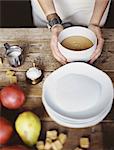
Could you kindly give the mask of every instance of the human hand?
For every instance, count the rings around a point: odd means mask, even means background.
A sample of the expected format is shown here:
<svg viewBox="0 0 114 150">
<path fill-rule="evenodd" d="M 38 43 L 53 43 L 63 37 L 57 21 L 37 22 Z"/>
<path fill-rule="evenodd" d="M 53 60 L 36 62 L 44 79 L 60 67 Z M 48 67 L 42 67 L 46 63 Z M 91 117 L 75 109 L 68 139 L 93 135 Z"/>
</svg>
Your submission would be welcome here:
<svg viewBox="0 0 114 150">
<path fill-rule="evenodd" d="M 104 40 L 102 36 L 101 28 L 98 26 L 91 24 L 88 26 L 89 29 L 93 31 L 96 35 L 98 40 L 97 44 L 97 48 L 96 49 L 92 55 L 90 59 L 90 64 L 92 64 L 101 54 L 103 48 L 104 42 Z"/>
<path fill-rule="evenodd" d="M 53 26 L 51 29 L 51 33 L 52 32 L 50 45 L 53 55 L 56 59 L 57 60 L 62 64 L 66 64 L 67 63 L 67 59 L 62 55 L 58 48 L 58 37 L 59 33 L 63 30 L 63 26 L 61 25 L 55 25 L 57 26 Z"/>
</svg>

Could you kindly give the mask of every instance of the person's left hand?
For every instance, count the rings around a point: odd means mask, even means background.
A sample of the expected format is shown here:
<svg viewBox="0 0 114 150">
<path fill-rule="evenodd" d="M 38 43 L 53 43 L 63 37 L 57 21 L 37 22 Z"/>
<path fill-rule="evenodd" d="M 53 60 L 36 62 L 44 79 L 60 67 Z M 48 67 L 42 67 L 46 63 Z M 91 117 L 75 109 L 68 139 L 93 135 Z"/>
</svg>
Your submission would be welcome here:
<svg viewBox="0 0 114 150">
<path fill-rule="evenodd" d="M 101 28 L 98 26 L 91 24 L 88 26 L 89 29 L 93 31 L 96 35 L 98 40 L 97 45 L 97 47 L 95 51 L 92 55 L 90 59 L 90 64 L 92 64 L 101 54 L 103 48 L 104 42 L 104 40 L 102 36 Z"/>
</svg>

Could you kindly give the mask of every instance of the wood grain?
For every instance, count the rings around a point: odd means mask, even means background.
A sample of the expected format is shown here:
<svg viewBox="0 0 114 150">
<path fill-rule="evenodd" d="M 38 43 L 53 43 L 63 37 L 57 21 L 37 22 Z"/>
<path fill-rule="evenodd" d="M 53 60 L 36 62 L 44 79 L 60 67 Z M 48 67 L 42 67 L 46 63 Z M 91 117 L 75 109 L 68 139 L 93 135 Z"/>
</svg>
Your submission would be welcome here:
<svg viewBox="0 0 114 150">
<path fill-rule="evenodd" d="M 47 30 L 49 29 L 39 29 L 36 28 L 32 29 L 9 29 L 0 29 L 0 54 L 3 55 L 4 55 L 4 51 L 3 44 L 8 41 L 11 45 L 13 44 L 20 45 L 26 52 L 26 57 L 24 65 L 23 66 L 18 68 L 18 71 L 24 71 L 29 67 L 30 67 L 32 62 L 39 57 L 40 57 L 40 61 L 42 62 L 45 67 L 45 71 L 52 71 L 61 66 L 53 57 L 49 46 L 49 42 L 51 37 L 51 33 Z M 114 33 L 114 29 L 104 29 L 103 32 L 105 40 L 104 51 L 103 57 L 100 57 L 95 65 L 96 66 L 101 69 L 104 70 L 108 70 L 112 71 L 114 68 L 114 41 L 114 36 L 113 38 Z M 6 58 L 4 61 L 4 64 L 1 70 L 5 70 L 11 68 L 8 64 Z"/>
<path fill-rule="evenodd" d="M 27 29 L 22 28 L 18 29 L 8 29 L 2 28 L 0 31 L 0 54 L 3 58 L 3 66 L 0 67 L 0 88 L 1 88 L 9 84 L 9 80 L 5 73 L 9 69 L 14 70 L 17 77 L 20 85 L 24 90 L 26 94 L 26 101 L 22 108 L 17 110 L 8 110 L 2 106 L 1 116 L 2 115 L 11 121 L 13 125 L 18 114 L 26 110 L 30 110 L 37 114 L 40 118 L 42 123 L 42 129 L 40 139 L 45 139 L 45 131 L 52 129 L 56 129 L 60 132 L 66 132 L 68 136 L 67 141 L 64 146 L 64 150 L 72 150 L 79 145 L 79 138 L 83 136 L 89 136 L 91 145 L 89 150 L 114 150 L 113 140 L 112 142 L 113 137 L 114 121 L 114 104 L 110 112 L 108 115 L 102 122 L 95 126 L 89 128 L 77 129 L 68 128 L 61 126 L 56 123 L 48 116 L 42 103 L 41 94 L 42 96 L 42 87 L 43 83 L 47 76 L 62 65 L 56 61 L 53 56 L 49 46 L 50 42 L 51 34 L 48 29 L 31 28 L 31 29 L 27 28 Z M 95 66 L 108 74 L 114 84 L 114 29 L 103 29 L 104 39 L 105 37 L 105 42 L 102 55 L 94 64 Z M 12 68 L 9 64 L 6 56 L 5 55 L 5 50 L 3 44 L 7 42 L 12 45 L 18 45 L 22 47 L 24 51 L 25 57 L 26 55 L 24 64 L 20 67 L 16 68 Z M 31 85 L 26 82 L 25 72 L 31 66 L 35 60 L 38 66 L 43 68 L 44 72 L 44 77 L 43 81 L 36 85 Z M 8 144 L 23 144 L 19 137 L 15 132 L 14 136 Z M 34 146 L 31 150 L 35 150 Z"/>
</svg>

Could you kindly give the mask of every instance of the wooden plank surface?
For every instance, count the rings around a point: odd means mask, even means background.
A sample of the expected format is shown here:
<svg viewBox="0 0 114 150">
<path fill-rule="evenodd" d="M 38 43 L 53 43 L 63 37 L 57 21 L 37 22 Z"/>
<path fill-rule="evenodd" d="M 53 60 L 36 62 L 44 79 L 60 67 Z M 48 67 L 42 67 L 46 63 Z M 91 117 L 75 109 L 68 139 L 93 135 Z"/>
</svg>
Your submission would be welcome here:
<svg viewBox="0 0 114 150">
<path fill-rule="evenodd" d="M 17 71 L 25 71 L 30 65 L 31 67 L 31 61 L 40 57 L 41 62 L 42 62 L 45 67 L 45 71 L 52 71 L 61 66 L 53 57 L 49 46 L 50 37 L 51 35 L 48 29 L 40 29 L 34 28 L 36 29 L 11 29 L 13 30 L 6 29 L 0 29 L 0 49 L 2 56 L 4 53 L 4 51 L 3 44 L 8 41 L 11 44 L 15 44 L 20 45 L 20 46 L 25 48 L 26 53 L 25 64 L 17 69 L 19 70 Z M 105 62 L 103 63 L 101 62 L 99 58 L 98 63 L 96 63 L 96 65 L 97 67 L 103 70 L 112 71 L 114 70 L 114 65 L 113 67 L 114 61 L 114 36 L 113 38 L 114 33 L 114 29 L 107 29 L 109 30 L 104 29 L 103 31 L 105 40 L 104 53 L 103 58 Z M 1 70 L 7 70 L 5 69 L 12 68 L 7 64 L 9 63 L 4 63 L 3 68 L 2 66 Z M 7 60 L 4 61 L 7 62 Z"/>
<path fill-rule="evenodd" d="M 60 132 L 65 131 L 68 135 L 68 139 L 64 147 L 64 150 L 72 150 L 77 146 L 79 145 L 79 138 L 82 136 L 88 136 L 90 137 L 91 145 L 90 150 L 113 150 L 114 146 L 112 141 L 113 133 L 114 123 L 114 105 L 111 110 L 111 111 L 107 117 L 99 124 L 93 127 L 81 129 L 76 129 L 66 128 L 59 125 L 54 122 L 53 121 L 48 115 L 45 110 L 42 104 L 41 96 L 42 94 L 42 85 L 46 77 L 53 71 L 61 66 L 61 64 L 59 63 L 53 58 L 49 45 L 51 34 L 48 30 L 49 29 L 40 29 L 36 28 L 30 29 L 24 29 L 20 28 L 22 29 L 0 29 L 0 56 L 4 57 L 4 62 L 2 67 L 0 67 L 0 88 L 1 88 L 9 84 L 9 80 L 6 75 L 6 70 L 11 69 L 15 71 L 18 79 L 18 83 L 22 86 L 26 93 L 27 97 L 26 96 L 26 101 L 24 105 L 21 109 L 14 111 L 8 110 L 4 108 L 2 108 L 1 114 L 7 118 L 14 122 L 16 118 L 19 113 L 25 110 L 31 110 L 40 116 L 42 123 L 42 129 L 43 129 L 40 137 L 41 139 L 45 137 L 45 131 L 50 129 L 54 129 L 54 128 L 60 131 Z M 103 53 L 99 59 L 95 62 L 94 66 L 102 70 L 108 74 L 114 83 L 114 29 L 103 29 L 104 36 L 105 40 L 105 44 L 104 46 Z M 20 67 L 16 68 L 12 68 L 8 63 L 6 56 L 5 57 L 5 52 L 3 44 L 7 42 L 12 45 L 14 44 L 19 45 L 24 49 L 25 55 L 25 60 L 24 64 Z M 45 76 L 42 82 L 41 83 L 34 86 L 30 85 L 26 83 L 25 72 L 28 68 L 32 66 L 32 62 L 35 60 L 39 66 L 42 66 L 45 72 L 44 75 Z M 18 143 L 22 143 L 17 134 L 15 133 L 13 138 L 10 142 L 10 144 Z M 106 139 L 106 134 L 108 134 L 109 138 L 108 142 L 106 142 L 107 138 Z M 34 147 L 33 150 L 35 149 Z"/>
</svg>

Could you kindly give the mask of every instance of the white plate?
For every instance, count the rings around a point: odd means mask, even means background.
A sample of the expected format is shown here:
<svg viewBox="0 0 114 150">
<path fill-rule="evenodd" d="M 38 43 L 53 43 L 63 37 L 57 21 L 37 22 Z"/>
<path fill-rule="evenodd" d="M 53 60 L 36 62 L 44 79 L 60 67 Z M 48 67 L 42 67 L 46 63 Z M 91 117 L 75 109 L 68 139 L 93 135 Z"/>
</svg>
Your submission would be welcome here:
<svg viewBox="0 0 114 150">
<path fill-rule="evenodd" d="M 97 121 L 98 117 L 98 116 L 102 116 L 103 114 L 104 118 L 107 114 L 108 113 L 107 110 L 111 111 L 108 109 L 110 108 L 111 110 L 112 102 L 107 105 L 102 112 L 101 112 L 97 115 L 93 117 L 84 119 L 76 119 L 67 117 L 60 114 L 55 111 L 50 107 L 48 105 L 46 102 L 46 100 L 44 100 L 44 97 L 42 97 L 43 103 L 47 111 L 48 113 L 48 111 L 52 113 L 51 114 L 55 117 L 56 116 L 58 118 L 60 118 L 60 120 L 65 120 L 63 121 L 68 123 L 68 121 L 71 125 L 71 123 L 74 124 L 74 123 L 76 124 L 80 124 L 84 123 L 82 124 L 86 123 L 91 122 L 95 120 Z M 106 111 L 107 113 L 105 113 Z"/>
<path fill-rule="evenodd" d="M 97 116 L 86 122 L 81 122 L 74 120 L 74 122 L 70 121 L 67 119 L 65 119 L 59 116 L 46 105 L 45 106 L 45 107 L 50 117 L 57 123 L 63 126 L 73 128 L 83 128 L 92 126 L 97 124 L 103 120 L 109 112 L 111 110 L 111 106 L 113 105 L 108 105 L 104 110 L 104 111 L 97 115 Z"/>
<path fill-rule="evenodd" d="M 78 119 L 86 119 L 91 118 L 97 115 L 102 112 L 107 105 L 113 101 L 113 86 L 111 81 L 107 74 L 96 68 L 88 64 L 80 62 L 75 62 L 77 63 L 70 63 L 61 67 L 48 76 L 43 85 L 43 96 L 48 106 L 54 110 L 56 112 L 61 115 L 69 118 Z"/>
</svg>

